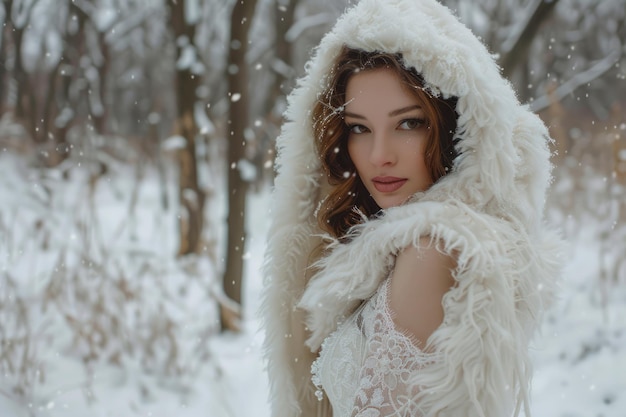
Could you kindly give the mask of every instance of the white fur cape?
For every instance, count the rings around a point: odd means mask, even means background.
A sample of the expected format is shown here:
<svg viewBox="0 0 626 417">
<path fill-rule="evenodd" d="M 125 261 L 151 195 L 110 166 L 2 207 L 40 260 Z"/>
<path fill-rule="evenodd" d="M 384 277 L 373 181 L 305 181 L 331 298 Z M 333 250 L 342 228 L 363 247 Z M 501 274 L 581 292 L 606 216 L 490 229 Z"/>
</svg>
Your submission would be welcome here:
<svg viewBox="0 0 626 417">
<path fill-rule="evenodd" d="M 362 0 L 339 19 L 333 30 L 324 37 L 306 68 L 307 72 L 288 98 L 287 120 L 278 139 L 277 175 L 273 197 L 272 219 L 265 261 L 265 287 L 262 310 L 266 334 L 265 343 L 273 417 L 331 416 L 328 404 L 317 403 L 310 380 L 310 366 L 322 341 L 361 301 L 370 297 L 393 266 L 394 255 L 408 245 L 418 245 L 420 236 L 429 236 L 439 242 L 441 251 L 454 254 L 459 264 L 453 275 L 458 284 L 444 296 L 444 321 L 428 342 L 443 354 L 444 360 L 424 368 L 413 380 L 422 390 L 417 399 L 430 416 L 508 417 L 527 405 L 531 369 L 527 352 L 529 342 L 551 297 L 560 266 L 560 241 L 542 222 L 545 194 L 550 181 L 549 138 L 541 120 L 519 103 L 509 83 L 502 78 L 498 66 L 481 42 L 444 7 L 434 0 Z M 407 204 L 386 210 L 385 215 L 355 227 L 350 243 L 331 243 L 331 252 L 317 262 L 315 276 L 307 280 L 313 251 L 321 242 L 314 211 L 329 189 L 315 152 L 310 111 L 325 85 L 330 66 L 343 46 L 402 54 L 405 64 L 414 68 L 423 76 L 427 88 L 436 95 L 458 97 L 458 154 L 452 171 L 423 193 L 416 194 Z"/>
</svg>

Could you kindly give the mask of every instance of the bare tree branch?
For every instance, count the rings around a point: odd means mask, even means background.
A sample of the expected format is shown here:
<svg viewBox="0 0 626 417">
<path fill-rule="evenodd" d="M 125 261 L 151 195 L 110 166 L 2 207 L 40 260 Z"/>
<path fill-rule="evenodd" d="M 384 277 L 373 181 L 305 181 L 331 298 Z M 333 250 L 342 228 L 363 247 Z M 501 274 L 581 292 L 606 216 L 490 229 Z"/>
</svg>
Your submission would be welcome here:
<svg viewBox="0 0 626 417">
<path fill-rule="evenodd" d="M 588 69 L 575 75 L 570 79 L 559 86 L 553 93 L 544 95 L 532 101 L 529 105 L 532 111 L 538 112 L 546 108 L 550 105 L 551 95 L 553 100 L 559 101 L 568 95 L 574 92 L 577 88 L 598 78 L 612 68 L 619 59 L 622 52 L 618 49 L 613 51 L 610 55 L 599 61 Z"/>
<path fill-rule="evenodd" d="M 292 43 L 296 41 L 299 36 L 307 30 L 315 27 L 324 25 L 332 22 L 335 17 L 332 14 L 324 12 L 326 13 L 318 13 L 314 15 L 304 17 L 300 19 L 292 26 L 289 29 L 285 34 L 285 40 Z"/>
</svg>

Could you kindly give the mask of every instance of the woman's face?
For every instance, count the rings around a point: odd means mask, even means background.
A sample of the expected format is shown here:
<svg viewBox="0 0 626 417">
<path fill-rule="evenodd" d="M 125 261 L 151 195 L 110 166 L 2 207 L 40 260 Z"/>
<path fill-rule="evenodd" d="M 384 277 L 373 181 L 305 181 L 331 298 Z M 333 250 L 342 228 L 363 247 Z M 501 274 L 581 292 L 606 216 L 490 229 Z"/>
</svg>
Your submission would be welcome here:
<svg viewBox="0 0 626 417">
<path fill-rule="evenodd" d="M 414 193 L 425 190 L 431 186 L 433 181 L 425 163 L 424 152 L 429 130 L 425 114 L 415 97 L 407 91 L 393 71 L 386 69 L 377 69 L 358 72 L 349 79 L 346 90 L 345 122 L 349 129 L 348 144 L 348 152 L 361 180 L 372 197 L 379 206 L 384 209 L 402 204 Z"/>
</svg>

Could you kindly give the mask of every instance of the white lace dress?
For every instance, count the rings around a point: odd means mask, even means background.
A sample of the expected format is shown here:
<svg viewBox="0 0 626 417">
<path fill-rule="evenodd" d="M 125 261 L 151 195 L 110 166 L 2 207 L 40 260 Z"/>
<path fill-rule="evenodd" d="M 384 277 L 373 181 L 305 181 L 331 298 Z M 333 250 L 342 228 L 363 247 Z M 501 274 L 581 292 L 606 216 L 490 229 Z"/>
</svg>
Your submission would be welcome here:
<svg viewBox="0 0 626 417">
<path fill-rule="evenodd" d="M 325 339 L 319 356 L 312 366 L 312 380 L 317 388 L 316 394 L 320 400 L 326 392 L 333 409 L 333 417 L 421 416 L 418 405 L 413 400 L 418 388 L 409 386 L 410 377 L 427 363 L 436 360 L 433 354 L 428 354 L 416 347 L 409 336 L 395 327 L 388 301 L 389 278 L 379 286 L 374 295 L 362 305 L 330 335 Z"/>
</svg>

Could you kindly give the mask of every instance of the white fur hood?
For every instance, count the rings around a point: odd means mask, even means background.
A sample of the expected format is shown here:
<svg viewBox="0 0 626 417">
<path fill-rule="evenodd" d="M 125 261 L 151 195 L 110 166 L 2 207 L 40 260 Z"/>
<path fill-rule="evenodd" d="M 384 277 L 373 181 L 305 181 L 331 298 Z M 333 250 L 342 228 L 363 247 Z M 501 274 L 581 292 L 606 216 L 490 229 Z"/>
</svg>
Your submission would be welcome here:
<svg viewBox="0 0 626 417">
<path fill-rule="evenodd" d="M 445 354 L 446 362 L 427 369 L 416 382 L 427 388 L 421 400 L 433 416 L 509 416 L 514 407 L 526 402 L 529 375 L 527 345 L 552 294 L 553 283 L 559 272 L 559 240 L 542 224 L 543 207 L 550 176 L 548 133 L 540 119 L 519 103 L 509 83 L 501 77 L 497 64 L 481 42 L 444 7 L 434 0 L 362 0 L 344 14 L 320 44 L 306 68 L 306 73 L 288 98 L 287 120 L 277 141 L 278 155 L 272 219 L 266 255 L 263 312 L 266 334 L 265 346 L 270 378 L 273 415 L 282 417 L 323 413 L 315 402 L 308 369 L 314 356 L 304 346 L 305 339 L 312 351 L 361 300 L 370 297 L 392 266 L 395 253 L 408 245 L 417 244 L 420 236 L 429 235 L 442 242 L 441 250 L 458 256 L 457 286 L 444 297 L 445 322 L 430 338 Z M 451 171 L 427 191 L 414 196 L 408 204 L 386 210 L 385 216 L 359 224 L 350 243 L 332 243 L 332 252 L 317 263 L 319 270 L 307 285 L 307 273 L 312 251 L 321 242 L 314 212 L 327 187 L 315 150 L 310 112 L 325 85 L 330 66 L 344 45 L 362 50 L 401 53 L 406 65 L 413 67 L 423 76 L 426 86 L 433 94 L 458 97 L 457 158 Z"/>
</svg>

